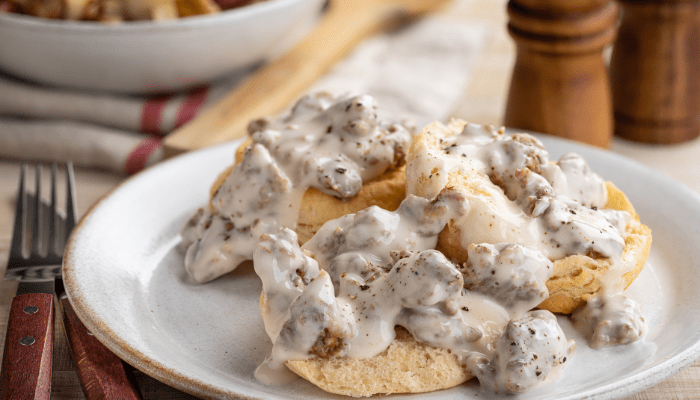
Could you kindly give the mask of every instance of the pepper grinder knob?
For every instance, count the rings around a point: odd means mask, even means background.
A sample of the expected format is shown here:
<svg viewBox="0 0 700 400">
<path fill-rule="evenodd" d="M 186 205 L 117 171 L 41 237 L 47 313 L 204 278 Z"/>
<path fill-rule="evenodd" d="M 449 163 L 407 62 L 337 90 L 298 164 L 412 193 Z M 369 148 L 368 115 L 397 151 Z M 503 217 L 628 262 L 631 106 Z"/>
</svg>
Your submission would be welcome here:
<svg viewBox="0 0 700 400">
<path fill-rule="evenodd" d="M 700 0 L 621 0 L 622 16 L 618 35 L 611 59 L 611 75 L 614 104 L 615 134 L 628 139 L 648 143 L 676 143 L 696 138 L 700 133 Z"/>
<path fill-rule="evenodd" d="M 613 132 L 612 99 L 608 71 L 603 56 L 603 48 L 614 41 L 619 13 L 618 5 L 613 0 L 510 0 L 508 4 L 509 32 L 515 42 L 517 51 L 506 108 L 504 121 L 506 126 L 551 134 L 607 148 Z"/>
</svg>

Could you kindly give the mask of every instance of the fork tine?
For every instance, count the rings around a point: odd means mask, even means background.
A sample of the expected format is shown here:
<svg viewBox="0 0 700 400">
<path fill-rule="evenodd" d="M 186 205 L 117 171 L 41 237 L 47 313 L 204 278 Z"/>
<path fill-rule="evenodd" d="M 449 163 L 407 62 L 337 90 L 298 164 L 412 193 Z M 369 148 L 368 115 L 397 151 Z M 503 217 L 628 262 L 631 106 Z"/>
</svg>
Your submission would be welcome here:
<svg viewBox="0 0 700 400">
<path fill-rule="evenodd" d="M 51 204 L 50 204 L 48 221 L 49 227 L 49 236 L 47 254 L 60 254 L 58 250 L 57 230 L 58 216 L 57 210 L 58 206 L 56 197 L 57 163 L 52 163 L 51 166 L 50 177 L 51 191 L 50 198 Z"/>
<path fill-rule="evenodd" d="M 75 181 L 73 165 L 70 161 L 66 165 L 66 203 L 66 217 L 65 232 L 66 234 L 64 239 L 67 240 L 69 234 L 73 229 L 76 223 L 76 216 L 77 209 L 75 185 Z"/>
<path fill-rule="evenodd" d="M 40 254 L 41 249 L 43 226 L 43 217 L 41 197 L 41 183 L 43 166 L 40 164 L 35 165 L 35 190 L 33 198 L 33 211 L 28 216 L 32 218 L 31 241 L 31 250 L 30 254 Z"/>
<path fill-rule="evenodd" d="M 27 164 L 23 163 L 20 168 L 19 187 L 17 195 L 17 200 L 14 225 L 10 250 L 10 258 L 14 259 L 23 258 L 24 256 L 24 240 L 26 237 L 26 222 L 27 197 L 26 186 Z"/>
</svg>

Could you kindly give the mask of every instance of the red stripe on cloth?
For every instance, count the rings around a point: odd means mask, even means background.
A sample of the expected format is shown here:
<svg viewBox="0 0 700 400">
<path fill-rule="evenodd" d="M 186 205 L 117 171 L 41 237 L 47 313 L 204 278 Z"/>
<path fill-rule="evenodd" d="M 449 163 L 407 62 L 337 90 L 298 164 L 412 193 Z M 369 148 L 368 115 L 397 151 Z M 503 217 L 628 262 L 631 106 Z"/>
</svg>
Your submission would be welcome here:
<svg viewBox="0 0 700 400">
<path fill-rule="evenodd" d="M 134 174 L 144 169 L 149 157 L 162 145 L 162 138 L 155 136 L 151 136 L 142 140 L 132 151 L 128 156 L 124 166 L 125 172 L 130 175 Z"/>
<path fill-rule="evenodd" d="M 178 128 L 196 116 L 207 99 L 209 86 L 204 86 L 191 91 L 183 101 L 177 112 L 175 122 L 175 128 Z"/>
<path fill-rule="evenodd" d="M 164 110 L 167 105 L 169 98 L 167 97 L 155 97 L 157 98 L 152 98 L 146 101 L 144 105 L 141 120 L 141 131 L 146 133 L 162 135 L 161 127 L 162 117 Z"/>
<path fill-rule="evenodd" d="M 8 2 L 0 1 L 0 11 L 9 12 L 14 12 L 16 8 L 14 5 L 14 4 Z"/>
</svg>

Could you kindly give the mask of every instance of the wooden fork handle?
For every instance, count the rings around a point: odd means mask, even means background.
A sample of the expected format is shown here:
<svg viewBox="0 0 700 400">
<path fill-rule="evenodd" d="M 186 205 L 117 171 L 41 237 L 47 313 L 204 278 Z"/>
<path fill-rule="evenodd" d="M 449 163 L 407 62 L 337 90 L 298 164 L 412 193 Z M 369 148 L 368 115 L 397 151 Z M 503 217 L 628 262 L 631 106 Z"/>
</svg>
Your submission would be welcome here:
<svg viewBox="0 0 700 400">
<path fill-rule="evenodd" d="M 63 296 L 59 301 L 62 308 L 63 322 L 74 362 L 77 367 L 79 378 L 86 396 L 90 400 L 96 399 L 133 400 L 141 399 L 138 389 L 130 382 L 120 359 L 93 336 L 89 332 L 79 319 L 66 296 Z"/>
<path fill-rule="evenodd" d="M 0 400 L 26 400 L 30 399 L 43 400 L 50 400 L 53 342 L 53 322 L 54 308 L 53 295 L 42 293 L 30 293 L 17 296 L 12 301 L 9 317 L 0 378 Z"/>
</svg>

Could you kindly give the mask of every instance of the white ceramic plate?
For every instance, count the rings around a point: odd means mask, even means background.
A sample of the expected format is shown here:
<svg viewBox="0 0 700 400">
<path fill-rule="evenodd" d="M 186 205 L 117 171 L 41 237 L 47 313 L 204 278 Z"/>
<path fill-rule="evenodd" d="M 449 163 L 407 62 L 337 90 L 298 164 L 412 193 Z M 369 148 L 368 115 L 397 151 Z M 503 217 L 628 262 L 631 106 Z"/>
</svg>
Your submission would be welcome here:
<svg viewBox="0 0 700 400">
<path fill-rule="evenodd" d="M 70 241 L 64 267 L 66 289 L 78 315 L 101 342 L 122 358 L 144 372 L 170 385 L 195 395 L 210 398 L 236 397 L 276 399 L 297 398 L 312 399 L 333 397 L 299 378 L 290 385 L 277 387 L 265 386 L 254 379 L 253 372 L 272 347 L 260 318 L 258 301 L 261 285 L 251 266 L 244 266 L 225 277 L 204 285 L 196 284 L 187 276 L 183 264 L 183 252 L 178 245 L 180 228 L 188 217 L 208 200 L 209 187 L 219 172 L 232 162 L 236 142 L 188 154 L 160 164 L 128 180 L 98 203 L 81 222 Z M 559 399 L 614 398 L 633 393 L 659 382 L 700 357 L 700 297 L 696 294 L 700 286 L 700 249 L 696 244 L 700 237 L 700 196 L 663 175 L 616 155 L 563 140 L 545 137 L 544 141 L 554 159 L 571 150 L 582 154 L 597 172 L 618 185 L 631 199 L 642 219 L 653 231 L 654 242 L 647 266 L 629 290 L 640 303 L 651 330 L 642 343 L 600 351 L 589 350 L 584 339 L 573 331 L 565 318 L 561 318 L 567 336 L 577 340 L 577 352 L 558 383 L 533 391 L 517 398 Z M 479 394 L 474 382 L 449 390 L 425 394 L 420 398 L 463 399 L 465 394 Z"/>
</svg>

